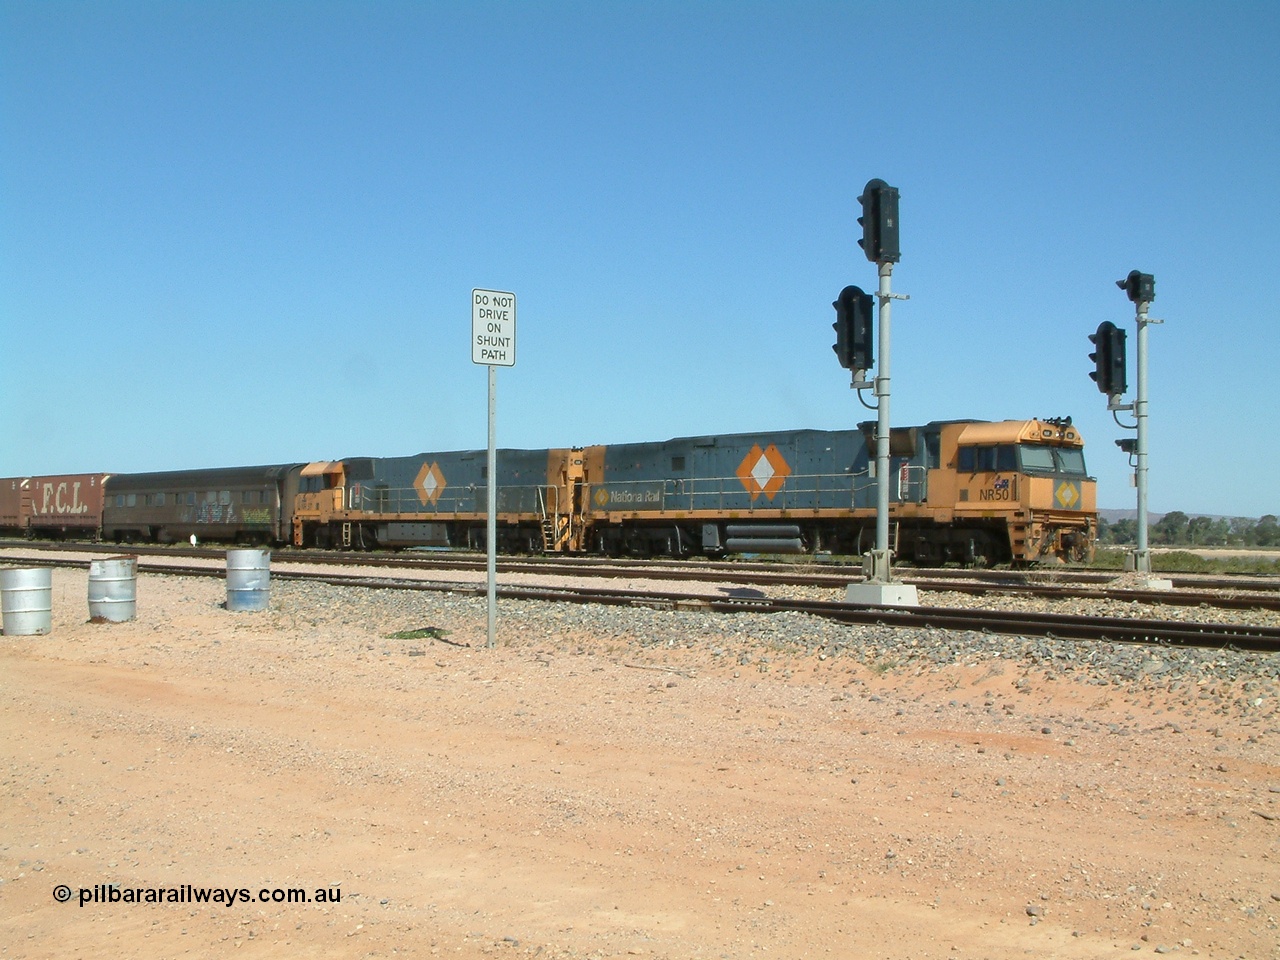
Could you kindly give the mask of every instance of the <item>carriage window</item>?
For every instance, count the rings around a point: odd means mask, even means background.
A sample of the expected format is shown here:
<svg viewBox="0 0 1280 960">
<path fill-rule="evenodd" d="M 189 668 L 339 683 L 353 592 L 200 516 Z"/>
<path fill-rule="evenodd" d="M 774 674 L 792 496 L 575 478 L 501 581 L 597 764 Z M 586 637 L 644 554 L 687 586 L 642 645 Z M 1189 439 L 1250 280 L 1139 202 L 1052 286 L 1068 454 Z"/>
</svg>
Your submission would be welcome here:
<svg viewBox="0 0 1280 960">
<path fill-rule="evenodd" d="M 137 494 L 128 494 L 126 497 L 126 506 L 131 507 L 135 507 L 137 504 Z"/>
<path fill-rule="evenodd" d="M 165 506 L 166 500 L 166 494 L 162 492 L 155 495 L 155 502 L 157 506 Z"/>
<path fill-rule="evenodd" d="M 218 497 L 218 503 L 221 505 L 230 505 L 231 501 L 231 495 L 230 491 L 224 490 L 219 492 Z"/>
<path fill-rule="evenodd" d="M 253 491 L 246 490 L 242 491 L 241 500 L 241 505 L 247 505 L 251 504 L 252 500 Z"/>
<path fill-rule="evenodd" d="M 115 500 L 115 506 L 119 508 L 124 507 L 124 495 L 116 495 Z"/>
<path fill-rule="evenodd" d="M 196 495 L 195 492 L 188 492 L 186 500 L 188 506 L 195 506 L 195 499 Z"/>
</svg>

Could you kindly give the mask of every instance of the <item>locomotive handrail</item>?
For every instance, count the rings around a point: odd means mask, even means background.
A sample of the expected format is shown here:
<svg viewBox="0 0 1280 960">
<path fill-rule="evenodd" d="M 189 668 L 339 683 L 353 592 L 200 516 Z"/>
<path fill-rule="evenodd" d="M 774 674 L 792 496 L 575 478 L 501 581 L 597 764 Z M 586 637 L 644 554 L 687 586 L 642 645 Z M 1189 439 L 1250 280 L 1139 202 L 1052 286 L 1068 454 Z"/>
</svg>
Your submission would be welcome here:
<svg viewBox="0 0 1280 960">
<path fill-rule="evenodd" d="M 811 509 L 825 497 L 830 497 L 829 508 L 853 508 L 858 493 L 871 487 L 872 483 L 858 484 L 858 480 L 868 474 L 791 474 L 772 498 L 761 492 L 753 498 L 738 476 L 724 477 L 609 481 L 586 484 L 586 512 L 628 510 L 638 512 L 687 511 Z M 597 500 L 597 490 L 606 490 L 604 503 Z M 795 507 L 793 500 L 800 500 L 803 506 Z"/>
<path fill-rule="evenodd" d="M 899 467 L 898 478 L 898 495 L 897 499 L 901 502 L 924 503 L 928 498 L 928 468 L 922 465 L 905 462 Z M 913 489 L 919 493 L 913 496 Z M 913 473 L 919 476 L 913 479 Z M 904 484 L 904 474 L 907 480 Z"/>
<path fill-rule="evenodd" d="M 433 501 L 429 499 L 424 503 L 416 488 L 374 486 L 364 481 L 357 490 L 353 484 L 349 497 L 350 509 L 373 514 L 430 514 L 483 513 L 487 510 L 487 486 L 480 484 L 455 489 L 447 487 Z M 542 491 L 557 488 L 544 484 L 500 485 L 497 490 L 498 512 L 540 514 Z"/>
</svg>

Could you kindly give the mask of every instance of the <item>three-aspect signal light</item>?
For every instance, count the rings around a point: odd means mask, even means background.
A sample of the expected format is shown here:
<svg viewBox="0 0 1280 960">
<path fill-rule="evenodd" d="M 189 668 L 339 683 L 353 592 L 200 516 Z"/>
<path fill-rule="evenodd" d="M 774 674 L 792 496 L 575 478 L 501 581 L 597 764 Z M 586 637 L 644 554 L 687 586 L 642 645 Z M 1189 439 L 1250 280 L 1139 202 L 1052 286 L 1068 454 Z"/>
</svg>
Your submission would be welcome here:
<svg viewBox="0 0 1280 960">
<path fill-rule="evenodd" d="M 858 241 L 869 261 L 879 263 L 900 261 L 899 236 L 899 190 L 880 179 L 872 179 L 866 185 L 862 194 L 858 199 L 862 207 L 863 215 L 857 219 L 863 230 L 863 238 Z"/>
<path fill-rule="evenodd" d="M 1089 335 L 1089 340 L 1095 344 L 1095 352 L 1089 354 L 1089 358 L 1095 362 L 1095 371 L 1089 374 L 1103 394 L 1110 396 L 1120 396 L 1127 390 L 1126 357 L 1126 332 L 1109 321 L 1105 321 L 1099 325 L 1095 334 Z"/>
<path fill-rule="evenodd" d="M 836 343 L 832 346 L 842 367 L 852 370 L 870 370 L 874 362 L 873 341 L 872 297 L 856 286 L 846 286 L 833 303 L 837 316 L 833 328 L 836 333 Z"/>
<path fill-rule="evenodd" d="M 1116 281 L 1116 285 L 1127 294 L 1128 298 L 1135 304 L 1144 303 L 1150 303 L 1154 301 L 1154 277 L 1150 274 L 1145 274 L 1133 269 L 1125 279 Z"/>
</svg>

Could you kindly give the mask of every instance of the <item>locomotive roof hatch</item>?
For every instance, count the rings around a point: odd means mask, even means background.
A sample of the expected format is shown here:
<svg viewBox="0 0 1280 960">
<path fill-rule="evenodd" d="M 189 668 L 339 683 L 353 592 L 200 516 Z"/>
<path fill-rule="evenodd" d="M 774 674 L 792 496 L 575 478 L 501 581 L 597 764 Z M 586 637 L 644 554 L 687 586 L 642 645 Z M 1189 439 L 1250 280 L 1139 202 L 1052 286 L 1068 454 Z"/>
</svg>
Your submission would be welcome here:
<svg viewBox="0 0 1280 960">
<path fill-rule="evenodd" d="M 324 475 L 334 473 L 340 473 L 344 470 L 341 462 L 314 462 L 306 465 L 302 468 L 301 475 L 303 477 Z"/>
<path fill-rule="evenodd" d="M 889 453 L 891 457 L 904 457 L 911 458 L 916 456 L 919 443 L 919 427 L 905 427 L 903 428 L 891 428 L 890 433 Z M 868 450 L 874 451 L 876 442 L 876 433 L 877 423 L 873 421 L 866 421 L 858 424 L 858 429 L 862 432 Z"/>
</svg>

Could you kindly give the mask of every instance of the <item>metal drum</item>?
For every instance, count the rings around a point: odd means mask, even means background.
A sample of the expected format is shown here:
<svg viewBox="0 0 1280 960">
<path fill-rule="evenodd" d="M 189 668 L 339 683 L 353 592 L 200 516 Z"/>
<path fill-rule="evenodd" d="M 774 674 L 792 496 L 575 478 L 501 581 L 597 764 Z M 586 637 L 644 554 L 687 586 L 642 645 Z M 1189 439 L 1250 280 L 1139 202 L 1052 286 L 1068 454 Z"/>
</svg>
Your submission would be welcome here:
<svg viewBox="0 0 1280 960">
<path fill-rule="evenodd" d="M 123 622 L 134 619 L 136 615 L 136 574 L 137 556 L 121 556 L 91 562 L 89 570 L 88 591 L 89 616 L 92 622 Z"/>
<path fill-rule="evenodd" d="M 8 636 L 48 634 L 51 629 L 52 568 L 13 568 L 0 570 L 0 607 L 2 611 L 3 633 Z"/>
<path fill-rule="evenodd" d="M 270 551 L 265 549 L 232 549 L 226 553 L 227 593 L 226 609 L 230 611 L 259 611 L 267 609 L 269 602 L 270 580 Z"/>
</svg>

